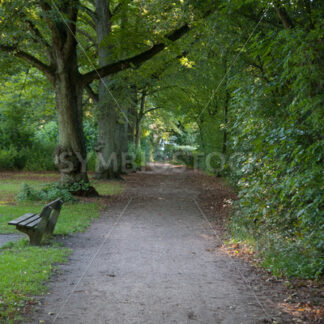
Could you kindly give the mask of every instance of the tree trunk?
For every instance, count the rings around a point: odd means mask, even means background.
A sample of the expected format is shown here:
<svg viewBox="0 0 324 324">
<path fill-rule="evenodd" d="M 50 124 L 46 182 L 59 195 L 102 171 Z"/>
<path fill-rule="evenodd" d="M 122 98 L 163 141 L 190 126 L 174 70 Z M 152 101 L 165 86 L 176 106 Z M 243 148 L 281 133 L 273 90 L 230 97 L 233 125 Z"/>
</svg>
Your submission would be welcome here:
<svg viewBox="0 0 324 324">
<path fill-rule="evenodd" d="M 138 116 L 136 120 L 135 135 L 135 145 L 136 151 L 140 148 L 141 144 L 141 121 Z"/>
<path fill-rule="evenodd" d="M 124 169 L 123 162 L 123 155 L 128 152 L 128 131 L 127 108 L 120 106 L 122 89 L 118 87 L 110 87 L 110 78 L 106 77 L 105 79 L 100 81 L 99 87 L 98 122 L 98 166 L 96 178 L 103 179 L 119 178 Z M 99 48 L 98 47 L 99 61 L 99 65 L 103 66 L 111 63 L 111 46 L 102 44 L 105 39 L 111 32 L 111 27 L 109 5 L 109 1 L 105 0 L 96 0 L 96 26 Z"/>
<path fill-rule="evenodd" d="M 229 104 L 230 96 L 228 89 L 227 64 L 227 53 L 225 53 L 223 59 L 224 70 L 225 84 L 225 91 L 224 110 L 224 124 L 223 142 L 222 153 L 225 154 L 226 154 L 227 150 L 228 132 L 227 133 L 228 121 L 228 108 Z"/>
<path fill-rule="evenodd" d="M 99 179 L 110 179 L 118 176 L 117 152 L 115 150 L 115 144 L 114 140 L 116 131 L 116 112 L 112 103 L 112 100 L 108 100 L 106 93 L 107 90 L 102 83 L 99 86 L 98 120 L 98 140 L 97 144 L 98 162 L 97 171 L 95 177 Z"/>
<path fill-rule="evenodd" d="M 138 114 L 136 118 L 136 126 L 135 141 L 135 145 L 137 151 L 140 148 L 141 144 L 141 125 L 145 112 L 145 103 L 147 94 L 145 90 L 143 90 L 141 98 L 140 107 L 139 113 Z"/>
<path fill-rule="evenodd" d="M 227 138 L 228 134 L 227 130 L 228 124 L 228 111 L 229 97 L 229 93 L 226 89 L 225 105 L 224 106 L 224 124 L 225 124 L 223 136 L 223 144 L 222 153 L 225 154 L 226 154 L 227 150 Z"/>
<path fill-rule="evenodd" d="M 66 38 L 63 30 L 61 34 L 56 34 L 60 37 L 53 39 L 52 65 L 55 69 L 53 83 L 55 91 L 59 130 L 59 144 L 54 153 L 54 161 L 61 174 L 61 184 L 70 184 L 82 181 L 89 182 L 87 174 L 86 161 L 86 150 L 82 119 L 82 88 L 78 80 L 79 76 L 77 62 L 76 42 L 74 38 Z"/>
<path fill-rule="evenodd" d="M 117 131 L 116 122 L 118 114 L 115 108 L 116 103 L 114 101 L 112 94 L 113 90 L 109 89 L 110 77 L 106 77 L 100 80 L 99 84 L 98 103 L 98 140 L 97 144 L 98 162 L 97 171 L 95 177 L 99 179 L 109 179 L 118 176 L 117 153 L 115 149 L 115 135 Z M 99 65 L 102 66 L 110 62 L 111 48 L 109 45 L 102 46 L 102 43 L 111 31 L 111 27 L 109 6 L 109 2 L 105 0 L 96 0 L 96 29 L 98 41 L 98 45 Z"/>
<path fill-rule="evenodd" d="M 135 137 L 136 123 L 136 119 L 137 111 L 136 113 L 137 105 L 135 102 L 134 105 L 131 106 L 129 110 L 128 116 L 129 120 L 128 127 L 128 142 L 130 143 L 134 143 L 135 146 Z"/>
<path fill-rule="evenodd" d="M 59 145 L 54 152 L 55 163 L 61 173 L 61 182 L 65 184 L 69 184 L 83 180 L 84 182 L 88 182 L 86 163 L 86 151 L 82 123 L 79 103 L 82 91 L 78 88 L 77 83 L 69 78 L 70 76 L 68 72 L 63 72 L 58 77 L 55 85 L 56 103 L 58 115 L 59 133 Z"/>
</svg>

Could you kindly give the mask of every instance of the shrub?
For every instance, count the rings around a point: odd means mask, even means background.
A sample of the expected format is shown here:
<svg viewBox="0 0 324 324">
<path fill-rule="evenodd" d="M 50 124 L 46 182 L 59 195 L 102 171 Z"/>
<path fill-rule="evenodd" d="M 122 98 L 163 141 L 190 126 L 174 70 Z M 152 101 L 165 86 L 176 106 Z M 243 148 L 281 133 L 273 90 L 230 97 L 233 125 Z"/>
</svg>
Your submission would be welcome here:
<svg viewBox="0 0 324 324">
<path fill-rule="evenodd" d="M 74 201 L 76 200 L 72 195 L 70 191 L 67 187 L 61 186 L 57 181 L 56 183 L 43 185 L 45 187 L 39 190 L 34 188 L 27 184 L 23 184 L 20 192 L 18 193 L 17 198 L 20 201 L 51 201 L 60 198 L 62 198 L 65 202 L 70 201 Z"/>
<path fill-rule="evenodd" d="M 96 170 L 97 160 L 97 156 L 95 152 L 94 151 L 90 151 L 92 152 L 88 153 L 87 158 L 87 167 L 88 171 L 90 171 L 95 172 Z"/>
<path fill-rule="evenodd" d="M 25 166 L 26 162 L 26 157 L 23 151 L 18 152 L 16 148 L 12 145 L 7 149 L 0 150 L 0 170 L 4 171 L 5 170 L 10 170 L 21 169 Z"/>
<path fill-rule="evenodd" d="M 10 170 L 15 169 L 15 160 L 17 155 L 17 151 L 12 147 L 11 149 L 7 150 L 0 150 L 0 170 Z"/>
<path fill-rule="evenodd" d="M 35 143 L 32 147 L 24 150 L 23 153 L 26 159 L 26 163 L 25 164 L 24 169 L 28 171 L 52 171 L 56 169 L 53 158 L 53 152 L 55 148 L 55 143 Z"/>
<path fill-rule="evenodd" d="M 323 80 L 323 71 L 319 67 L 318 55 L 324 47 L 319 41 L 319 33 L 304 31 L 297 29 L 290 32 L 271 33 L 261 42 L 255 41 L 253 45 L 255 52 L 268 62 L 266 72 L 271 82 L 240 75 L 233 81 L 236 85 L 236 90 L 231 102 L 232 120 L 231 139 L 231 149 L 234 153 L 238 152 L 242 155 L 240 172 L 230 174 L 239 192 L 238 208 L 232 220 L 234 236 L 241 235 L 243 239 L 253 238 L 265 261 L 265 265 L 275 273 L 310 278 L 315 278 L 324 274 L 324 222 L 323 211 L 324 206 L 323 183 L 323 132 L 324 110 L 319 108 L 324 103 L 319 80 Z"/>
</svg>

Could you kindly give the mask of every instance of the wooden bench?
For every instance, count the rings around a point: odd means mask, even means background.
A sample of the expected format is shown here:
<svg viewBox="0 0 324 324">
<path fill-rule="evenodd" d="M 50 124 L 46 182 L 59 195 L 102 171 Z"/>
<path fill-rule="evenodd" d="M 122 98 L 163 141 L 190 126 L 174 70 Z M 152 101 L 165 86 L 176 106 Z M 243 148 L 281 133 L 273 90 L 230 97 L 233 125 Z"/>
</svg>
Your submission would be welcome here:
<svg viewBox="0 0 324 324">
<path fill-rule="evenodd" d="M 18 230 L 25 233 L 29 236 L 31 245 L 40 245 L 43 235 L 48 236 L 52 236 L 54 231 L 57 220 L 60 213 L 61 208 L 63 204 L 63 199 L 58 199 L 45 205 L 42 210 L 40 214 L 28 213 L 16 219 L 9 222 L 8 225 L 15 225 Z"/>
</svg>

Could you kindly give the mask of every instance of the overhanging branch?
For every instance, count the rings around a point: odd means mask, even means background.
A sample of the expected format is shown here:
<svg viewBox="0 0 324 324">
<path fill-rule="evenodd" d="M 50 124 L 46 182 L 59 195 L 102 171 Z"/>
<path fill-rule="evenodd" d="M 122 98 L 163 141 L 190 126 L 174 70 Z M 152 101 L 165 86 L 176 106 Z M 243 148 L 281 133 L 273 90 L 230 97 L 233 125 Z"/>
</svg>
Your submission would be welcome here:
<svg viewBox="0 0 324 324">
<path fill-rule="evenodd" d="M 162 109 L 162 107 L 153 107 L 155 108 L 151 108 L 145 111 L 144 112 L 143 114 L 145 115 L 146 114 L 153 111 L 158 109 Z"/>
<path fill-rule="evenodd" d="M 92 71 L 85 74 L 81 77 L 81 82 L 83 86 L 85 86 L 90 83 L 94 80 L 102 78 L 108 75 L 114 74 L 123 70 L 127 69 L 131 67 L 139 67 L 143 63 L 147 61 L 165 49 L 166 45 L 165 43 L 160 43 L 155 45 L 149 49 L 133 57 L 110 64 Z M 190 28 L 188 24 L 187 24 L 174 31 L 165 38 L 173 42 L 179 39 L 188 32 Z"/>
<path fill-rule="evenodd" d="M 36 42 L 39 42 L 46 46 L 46 48 L 49 48 L 50 46 L 42 35 L 38 28 L 35 25 L 31 20 L 27 19 L 26 18 L 26 22 L 29 28 L 34 35 L 35 37 Z"/>
<path fill-rule="evenodd" d="M 45 75 L 49 80 L 52 84 L 54 80 L 54 76 L 52 71 L 50 67 L 39 60 L 30 54 L 26 52 L 22 51 L 18 49 L 14 46 L 2 45 L 0 43 L 0 50 L 5 52 L 10 53 L 15 56 L 22 59 L 36 68 L 45 74 Z"/>
</svg>

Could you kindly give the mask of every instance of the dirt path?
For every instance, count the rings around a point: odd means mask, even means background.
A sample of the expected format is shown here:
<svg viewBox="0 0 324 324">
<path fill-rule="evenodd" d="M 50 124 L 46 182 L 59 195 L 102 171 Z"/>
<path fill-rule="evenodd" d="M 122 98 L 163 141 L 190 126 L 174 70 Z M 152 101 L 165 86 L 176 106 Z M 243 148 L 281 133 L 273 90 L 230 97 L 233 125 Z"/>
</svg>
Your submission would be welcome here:
<svg viewBox="0 0 324 324">
<path fill-rule="evenodd" d="M 13 242 L 25 237 L 25 235 L 15 234 L 0 234 L 0 247 L 1 247 L 6 244 L 10 242 Z"/>
<path fill-rule="evenodd" d="M 137 324 L 152 323 L 269 323 L 269 316 L 274 317 L 278 315 L 266 296 L 258 295 L 245 284 L 242 277 L 243 266 L 238 261 L 234 261 L 217 249 L 217 238 L 195 201 L 199 194 L 199 187 L 193 187 L 190 181 L 191 172 L 176 172 L 176 168 L 166 166 L 158 172 L 143 172 L 128 176 L 128 189 L 124 198 L 110 206 L 101 218 L 95 222 L 86 233 L 73 236 L 65 240 L 67 247 L 73 247 L 74 251 L 69 262 L 60 268 L 61 272 L 55 276 L 50 284 L 50 293 L 41 300 L 41 305 L 36 310 L 30 323 L 90 323 Z M 289 322 L 286 317 L 280 323 Z"/>
</svg>

